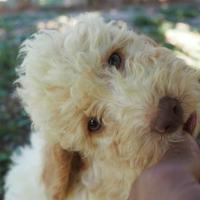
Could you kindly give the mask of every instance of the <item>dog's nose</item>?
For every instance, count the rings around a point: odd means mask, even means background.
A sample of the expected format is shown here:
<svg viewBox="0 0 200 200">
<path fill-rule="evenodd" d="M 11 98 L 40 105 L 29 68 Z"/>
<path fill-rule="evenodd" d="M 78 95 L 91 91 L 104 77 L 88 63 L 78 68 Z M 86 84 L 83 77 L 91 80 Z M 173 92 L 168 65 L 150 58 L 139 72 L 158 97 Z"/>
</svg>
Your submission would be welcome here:
<svg viewBox="0 0 200 200">
<path fill-rule="evenodd" d="M 177 99 L 165 96 L 166 97 L 161 98 L 159 102 L 158 111 L 156 117 L 153 122 L 152 125 L 152 129 L 157 132 L 162 134 L 163 133 L 171 133 L 177 130 L 183 122 L 183 111 L 179 101 Z"/>
</svg>

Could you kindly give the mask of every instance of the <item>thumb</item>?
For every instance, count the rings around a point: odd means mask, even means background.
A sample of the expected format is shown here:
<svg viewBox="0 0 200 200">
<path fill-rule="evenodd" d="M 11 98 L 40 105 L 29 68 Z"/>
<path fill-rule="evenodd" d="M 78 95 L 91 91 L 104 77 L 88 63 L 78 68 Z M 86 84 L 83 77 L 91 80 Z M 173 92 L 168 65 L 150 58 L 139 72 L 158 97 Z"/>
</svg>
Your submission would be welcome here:
<svg viewBox="0 0 200 200">
<path fill-rule="evenodd" d="M 200 150 L 199 146 L 193 137 L 187 133 L 183 133 L 183 140 L 178 142 L 171 142 L 168 150 L 160 162 L 160 163 L 164 163 L 173 164 L 174 167 L 177 166 L 187 171 L 191 174 L 197 179 L 200 180 Z"/>
</svg>

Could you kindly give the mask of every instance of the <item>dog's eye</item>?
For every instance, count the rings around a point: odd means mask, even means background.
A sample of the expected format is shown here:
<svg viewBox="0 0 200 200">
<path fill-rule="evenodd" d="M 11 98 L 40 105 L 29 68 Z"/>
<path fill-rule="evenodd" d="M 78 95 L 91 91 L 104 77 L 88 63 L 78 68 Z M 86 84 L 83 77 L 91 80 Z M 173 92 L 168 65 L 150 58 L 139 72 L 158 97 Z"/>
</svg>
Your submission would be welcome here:
<svg viewBox="0 0 200 200">
<path fill-rule="evenodd" d="M 94 132 L 99 130 L 101 127 L 101 123 L 97 118 L 93 117 L 91 117 L 88 122 L 88 129 L 90 132 Z"/>
<path fill-rule="evenodd" d="M 110 56 L 108 60 L 108 64 L 111 66 L 115 66 L 117 70 L 118 69 L 122 66 L 121 65 L 122 61 L 121 56 L 117 53 L 116 52 L 114 53 Z"/>
</svg>

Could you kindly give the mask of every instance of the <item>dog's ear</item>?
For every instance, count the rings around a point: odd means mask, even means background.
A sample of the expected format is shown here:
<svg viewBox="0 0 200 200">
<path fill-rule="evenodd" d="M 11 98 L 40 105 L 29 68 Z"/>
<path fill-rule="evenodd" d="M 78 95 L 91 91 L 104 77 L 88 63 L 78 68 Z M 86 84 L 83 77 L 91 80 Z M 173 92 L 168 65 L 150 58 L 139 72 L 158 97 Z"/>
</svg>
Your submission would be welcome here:
<svg viewBox="0 0 200 200">
<path fill-rule="evenodd" d="M 79 178 L 80 171 L 82 166 L 82 162 L 79 153 L 75 152 L 71 152 L 64 150 L 58 145 L 50 145 L 48 144 L 45 149 L 44 156 L 44 162 L 42 176 L 42 181 L 45 187 L 45 189 L 47 194 L 47 198 L 50 200 L 64 200 L 69 192 L 72 190 L 74 182 Z"/>
</svg>

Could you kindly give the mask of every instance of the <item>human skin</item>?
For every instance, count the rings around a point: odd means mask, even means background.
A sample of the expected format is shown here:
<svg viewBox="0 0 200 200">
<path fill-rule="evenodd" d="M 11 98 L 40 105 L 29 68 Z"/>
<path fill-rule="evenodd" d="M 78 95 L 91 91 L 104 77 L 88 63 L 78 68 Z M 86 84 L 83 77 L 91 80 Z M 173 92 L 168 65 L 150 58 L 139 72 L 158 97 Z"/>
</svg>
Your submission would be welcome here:
<svg viewBox="0 0 200 200">
<path fill-rule="evenodd" d="M 198 145 L 191 135 L 184 133 L 184 140 L 176 143 L 172 143 L 169 149 L 164 156 L 161 161 L 154 166 L 144 171 L 138 179 L 133 183 L 131 190 L 128 200 L 191 200 L 200 200 L 200 186 L 199 182 L 200 178 L 200 149 Z"/>
</svg>

